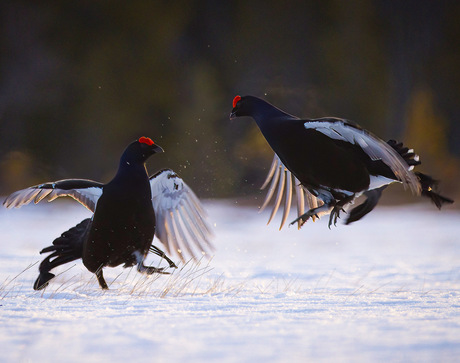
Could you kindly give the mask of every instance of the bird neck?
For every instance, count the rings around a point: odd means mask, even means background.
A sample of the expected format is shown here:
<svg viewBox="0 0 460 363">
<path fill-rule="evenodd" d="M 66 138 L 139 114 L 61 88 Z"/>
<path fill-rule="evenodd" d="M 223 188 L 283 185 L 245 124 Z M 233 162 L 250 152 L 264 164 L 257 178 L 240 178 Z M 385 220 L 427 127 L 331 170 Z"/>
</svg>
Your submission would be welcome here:
<svg viewBox="0 0 460 363">
<path fill-rule="evenodd" d="M 114 178 L 119 180 L 130 179 L 138 179 L 140 178 L 148 180 L 148 174 L 145 163 L 136 162 L 128 161 L 122 158 L 120 161 L 119 167 L 117 173 Z"/>
<path fill-rule="evenodd" d="M 298 117 L 292 115 L 263 100 L 259 99 L 255 99 L 251 111 L 251 115 L 257 123 L 260 128 L 262 124 L 268 124 L 281 122 L 287 120 L 294 119 L 298 119 Z"/>
<path fill-rule="evenodd" d="M 251 111 L 251 115 L 254 119 L 262 133 L 269 143 L 271 145 L 274 138 L 275 140 L 280 136 L 280 132 L 288 125 L 285 124 L 290 122 L 288 121 L 299 120 L 299 118 L 287 113 L 276 107 L 260 99 L 257 99 L 253 106 L 254 106 Z"/>
</svg>

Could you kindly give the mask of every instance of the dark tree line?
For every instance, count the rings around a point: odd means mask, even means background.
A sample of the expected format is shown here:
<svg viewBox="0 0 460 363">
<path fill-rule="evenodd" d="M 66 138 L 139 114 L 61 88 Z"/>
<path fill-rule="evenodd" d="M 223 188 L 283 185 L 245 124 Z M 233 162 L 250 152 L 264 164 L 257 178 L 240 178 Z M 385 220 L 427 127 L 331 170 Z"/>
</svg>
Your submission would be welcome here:
<svg viewBox="0 0 460 363">
<path fill-rule="evenodd" d="M 270 163 L 271 152 L 251 122 L 228 120 L 232 99 L 237 93 L 259 95 L 293 113 L 307 117 L 340 116 L 354 120 L 382 136 L 409 139 L 426 158 L 426 168 L 437 167 L 453 189 L 459 168 L 460 142 L 459 73 L 460 55 L 460 4 L 455 1 L 337 1 L 140 1 L 11 1 L 0 3 L 0 194 L 43 181 L 71 177 L 82 177 L 105 181 L 115 172 L 120 153 L 130 141 L 143 135 L 151 137 L 167 151 L 149 162 L 149 169 L 172 167 L 204 197 L 225 197 L 254 192 Z"/>
</svg>

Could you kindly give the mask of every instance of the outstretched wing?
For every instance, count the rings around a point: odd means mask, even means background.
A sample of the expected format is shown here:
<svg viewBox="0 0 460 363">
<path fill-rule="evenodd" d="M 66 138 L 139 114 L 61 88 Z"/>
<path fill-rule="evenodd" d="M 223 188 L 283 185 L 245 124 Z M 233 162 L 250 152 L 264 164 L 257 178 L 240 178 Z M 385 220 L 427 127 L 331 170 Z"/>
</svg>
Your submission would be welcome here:
<svg viewBox="0 0 460 363">
<path fill-rule="evenodd" d="M 186 258 L 200 259 L 204 254 L 209 256 L 213 249 L 211 242 L 212 234 L 211 230 L 206 220 L 206 214 L 200 202 L 195 194 L 181 178 L 170 169 L 165 169 L 150 177 L 150 182 L 152 193 L 152 201 L 155 212 L 156 220 L 156 235 L 165 246 L 169 254 L 174 250 L 184 263 Z"/>
<path fill-rule="evenodd" d="M 301 185 L 299 181 L 284 165 L 275 153 L 271 167 L 264 183 L 260 189 L 264 189 L 271 183 L 262 206 L 259 211 L 263 211 L 272 198 L 276 189 L 277 193 L 272 211 L 268 223 L 269 224 L 278 211 L 280 205 L 284 195 L 285 199 L 283 215 L 279 229 L 281 230 L 288 217 L 291 208 L 293 192 L 293 188 L 296 194 L 297 208 L 297 213 L 299 217 L 305 212 L 305 205 L 310 209 L 316 208 L 324 203 L 317 198 Z M 300 222 L 298 222 L 298 228 L 302 227 L 301 226 Z M 316 220 L 314 216 L 312 220 Z"/>
<path fill-rule="evenodd" d="M 18 208 L 33 201 L 36 204 L 46 198 L 50 202 L 60 197 L 71 197 L 77 201 L 92 212 L 94 212 L 97 202 L 102 193 L 103 184 L 89 180 L 81 179 L 67 179 L 60 181 L 45 183 L 17 191 L 8 196 L 2 204 L 7 208 Z"/>
<path fill-rule="evenodd" d="M 307 129 L 312 129 L 322 133 L 332 139 L 345 141 L 358 146 L 373 160 L 381 160 L 389 167 L 398 179 L 402 182 L 404 186 L 409 186 L 413 193 L 417 194 L 421 194 L 421 186 L 415 174 L 410 170 L 409 166 L 396 150 L 382 140 L 372 134 L 349 121 L 343 119 L 333 118 L 321 118 L 317 119 L 306 120 L 303 126 Z"/>
</svg>

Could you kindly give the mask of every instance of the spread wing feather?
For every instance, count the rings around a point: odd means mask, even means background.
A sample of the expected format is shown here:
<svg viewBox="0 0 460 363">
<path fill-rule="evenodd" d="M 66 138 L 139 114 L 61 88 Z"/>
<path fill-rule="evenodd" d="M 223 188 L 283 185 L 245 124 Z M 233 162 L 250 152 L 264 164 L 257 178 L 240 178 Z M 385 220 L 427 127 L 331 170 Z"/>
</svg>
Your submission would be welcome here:
<svg viewBox="0 0 460 363">
<path fill-rule="evenodd" d="M 60 197 L 71 197 L 92 212 L 94 212 L 97 202 L 102 193 L 103 184 L 89 180 L 83 179 L 67 179 L 58 181 L 41 184 L 17 191 L 8 196 L 2 204 L 7 208 L 18 208 L 33 201 L 36 204 L 45 199 L 47 199 L 49 203 Z"/>
<path fill-rule="evenodd" d="M 408 186 L 414 194 L 421 194 L 421 186 L 416 175 L 410 169 L 408 165 L 395 149 L 382 140 L 372 134 L 349 121 L 343 119 L 331 118 L 320 118 L 320 119 L 305 120 L 304 127 L 307 129 L 312 129 L 322 133 L 332 139 L 345 141 L 358 146 L 373 160 L 381 160 L 389 167 L 398 179 L 402 182 L 405 187 Z"/>
<path fill-rule="evenodd" d="M 178 255 L 183 262 L 188 258 L 198 259 L 205 255 L 209 255 L 214 250 L 211 242 L 212 236 L 211 229 L 206 220 L 206 214 L 198 198 L 192 190 L 179 176 L 169 169 L 165 169 L 150 177 L 150 182 L 152 193 L 152 201 L 155 212 L 156 220 L 156 235 L 165 246 L 169 254 L 173 252 Z"/>
<path fill-rule="evenodd" d="M 277 189 L 277 193 L 271 214 L 267 225 L 271 222 L 278 210 L 284 195 L 285 201 L 283 214 L 279 229 L 281 230 L 287 219 L 291 208 L 293 192 L 294 189 L 296 194 L 297 214 L 299 217 L 304 213 L 306 205 L 309 209 L 315 208 L 324 203 L 319 200 L 300 184 L 299 180 L 293 176 L 291 172 L 287 169 L 275 153 L 272 164 L 267 175 L 266 179 L 261 188 L 264 189 L 270 184 L 264 201 L 260 209 L 260 212 L 264 210 L 272 198 L 276 189 Z M 300 221 L 297 227 L 300 228 Z M 314 216 L 312 220 L 316 220 Z"/>
</svg>

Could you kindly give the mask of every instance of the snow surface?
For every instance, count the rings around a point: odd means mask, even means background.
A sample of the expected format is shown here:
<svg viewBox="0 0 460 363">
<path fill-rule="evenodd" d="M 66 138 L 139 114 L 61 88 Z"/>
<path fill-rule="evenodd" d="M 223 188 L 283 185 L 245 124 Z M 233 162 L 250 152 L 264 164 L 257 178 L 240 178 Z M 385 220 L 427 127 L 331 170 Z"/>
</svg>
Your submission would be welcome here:
<svg viewBox="0 0 460 363">
<path fill-rule="evenodd" d="M 37 292 L 32 289 L 41 256 L 37 253 L 63 232 L 90 215 L 81 205 L 57 202 L 24 207 L 18 210 L 0 210 L 0 362 L 117 362 L 139 360 L 150 362 L 304 362 L 338 361 L 446 362 L 459 360 L 460 347 L 460 212 L 452 210 L 438 211 L 428 203 L 412 206 L 378 208 L 362 220 L 350 226 L 339 225 L 331 230 L 327 229 L 327 218 L 315 223 L 309 222 L 299 231 L 293 227 L 278 231 L 276 221 L 267 227 L 268 213 L 257 214 L 257 207 L 242 207 L 228 201 L 208 201 L 205 205 L 215 229 L 216 252 L 213 260 L 182 266 L 171 275 L 146 277 L 131 269 L 104 269 L 110 291 L 101 291 L 94 276 L 79 262 L 66 265 L 46 290 Z"/>
</svg>

